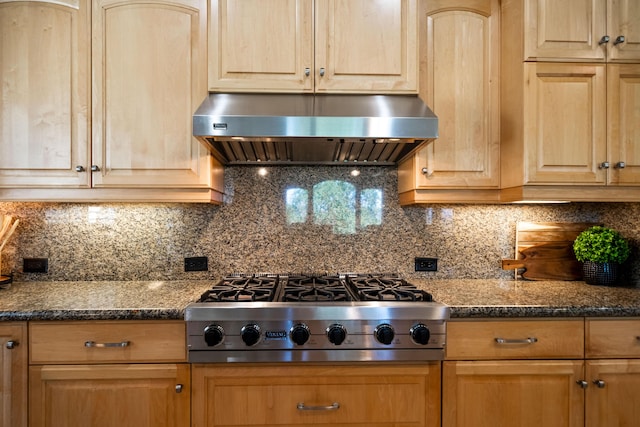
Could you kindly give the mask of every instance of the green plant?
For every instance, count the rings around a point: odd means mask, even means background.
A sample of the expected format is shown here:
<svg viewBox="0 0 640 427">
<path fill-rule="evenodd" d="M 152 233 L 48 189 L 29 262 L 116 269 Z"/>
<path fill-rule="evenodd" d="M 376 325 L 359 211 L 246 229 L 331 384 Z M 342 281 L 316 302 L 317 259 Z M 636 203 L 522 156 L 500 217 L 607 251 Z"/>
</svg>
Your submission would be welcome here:
<svg viewBox="0 0 640 427">
<path fill-rule="evenodd" d="M 582 262 L 589 261 L 600 263 L 612 262 L 620 264 L 624 262 L 630 254 L 630 247 L 628 242 L 622 237 L 620 233 L 612 229 L 601 226 L 594 226 L 579 234 L 573 245 L 573 249 L 577 260 Z"/>
</svg>

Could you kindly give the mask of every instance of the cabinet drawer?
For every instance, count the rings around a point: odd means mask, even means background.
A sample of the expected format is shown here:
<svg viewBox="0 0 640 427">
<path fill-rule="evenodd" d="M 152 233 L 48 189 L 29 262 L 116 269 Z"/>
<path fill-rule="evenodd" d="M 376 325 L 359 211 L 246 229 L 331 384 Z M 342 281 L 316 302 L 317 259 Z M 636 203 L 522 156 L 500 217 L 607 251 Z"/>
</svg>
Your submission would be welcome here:
<svg viewBox="0 0 640 427">
<path fill-rule="evenodd" d="M 171 362 L 186 361 L 186 349 L 185 326 L 184 321 L 69 321 L 67 322 L 31 322 L 29 328 L 30 364 L 53 363 L 86 363 Z"/>
<path fill-rule="evenodd" d="M 399 366 L 346 366 L 306 367 L 294 366 L 232 367 L 205 365 L 193 365 L 192 376 L 194 427 L 238 426 L 286 426 L 319 425 L 385 427 L 393 425 L 411 427 L 440 426 L 440 386 L 441 366 L 439 361 L 428 364 Z M 251 402 L 251 410 L 236 410 L 247 406 L 247 402 Z"/>
<path fill-rule="evenodd" d="M 582 358 L 584 353 L 584 320 L 475 320 L 473 321 L 452 321 L 447 324 L 447 337 L 446 358 L 452 360 L 499 359 L 507 359 Z"/>
<path fill-rule="evenodd" d="M 640 357 L 640 319 L 596 319 L 587 321 L 586 326 L 586 358 L 621 358 Z"/>
</svg>

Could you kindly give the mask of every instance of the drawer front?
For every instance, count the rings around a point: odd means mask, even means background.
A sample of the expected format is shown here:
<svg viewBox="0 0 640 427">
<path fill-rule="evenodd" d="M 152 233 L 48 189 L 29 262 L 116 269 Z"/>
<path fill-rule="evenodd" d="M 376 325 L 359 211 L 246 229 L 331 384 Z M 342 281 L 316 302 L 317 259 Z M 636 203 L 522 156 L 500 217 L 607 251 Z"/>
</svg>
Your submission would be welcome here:
<svg viewBox="0 0 640 427">
<path fill-rule="evenodd" d="M 586 358 L 631 358 L 640 357 L 640 319 L 595 319 L 586 321 Z"/>
<path fill-rule="evenodd" d="M 459 321 L 450 321 L 447 325 L 447 336 L 446 359 L 453 360 L 504 359 L 553 359 L 564 358 L 568 359 L 584 357 L 584 320 L 517 320 L 489 320 Z"/>
<path fill-rule="evenodd" d="M 383 366 L 362 369 L 357 366 L 307 368 L 266 366 L 259 368 L 233 368 L 193 365 L 192 396 L 193 422 L 194 427 L 241 426 L 299 426 L 303 425 L 387 427 L 393 425 L 411 427 L 440 426 L 440 362 L 430 364 L 396 369 Z M 247 402 L 251 402 L 250 409 L 245 410 Z"/>
<path fill-rule="evenodd" d="M 66 322 L 30 322 L 29 329 L 30 363 L 34 364 L 85 363 L 172 362 L 186 361 L 186 348 L 185 325 L 183 321 L 70 321 Z"/>
</svg>

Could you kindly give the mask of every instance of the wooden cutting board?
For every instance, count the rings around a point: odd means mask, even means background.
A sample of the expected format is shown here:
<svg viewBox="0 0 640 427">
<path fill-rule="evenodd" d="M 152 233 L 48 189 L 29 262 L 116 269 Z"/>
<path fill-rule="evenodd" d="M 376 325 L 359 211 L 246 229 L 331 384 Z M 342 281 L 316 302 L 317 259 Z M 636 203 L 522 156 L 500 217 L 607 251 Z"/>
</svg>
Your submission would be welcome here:
<svg viewBox="0 0 640 427">
<path fill-rule="evenodd" d="M 516 228 L 516 250 L 515 259 L 502 261 L 502 269 L 525 269 L 521 274 L 522 278 L 532 280 L 582 280 L 582 264 L 576 260 L 572 248 L 575 238 L 584 230 L 595 225 L 602 225 L 597 223 L 525 222 L 518 222 Z"/>
</svg>

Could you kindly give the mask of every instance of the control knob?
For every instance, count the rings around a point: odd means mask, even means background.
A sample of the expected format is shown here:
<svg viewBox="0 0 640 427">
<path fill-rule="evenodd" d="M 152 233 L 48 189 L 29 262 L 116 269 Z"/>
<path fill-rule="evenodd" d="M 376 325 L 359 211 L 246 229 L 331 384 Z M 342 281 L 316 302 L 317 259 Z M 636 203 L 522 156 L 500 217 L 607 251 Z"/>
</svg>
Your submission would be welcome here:
<svg viewBox="0 0 640 427">
<path fill-rule="evenodd" d="M 346 329 L 343 325 L 337 324 L 333 324 L 327 328 L 327 336 L 330 342 L 335 345 L 341 345 L 346 338 L 347 333 Z"/>
<path fill-rule="evenodd" d="M 224 337 L 224 329 L 220 325 L 212 324 L 204 328 L 204 339 L 208 346 L 215 346 L 219 344 L 223 341 Z"/>
<path fill-rule="evenodd" d="M 430 332 L 427 326 L 421 323 L 420 323 L 413 326 L 410 330 L 410 335 L 413 341 L 417 344 L 423 345 L 427 345 L 429 341 L 430 337 Z"/>
<path fill-rule="evenodd" d="M 302 345 L 306 343 L 310 337 L 310 331 L 307 325 L 303 323 L 300 323 L 293 326 L 290 331 L 290 336 L 293 342 L 297 345 Z"/>
<path fill-rule="evenodd" d="M 261 335 L 259 326 L 255 324 L 246 324 L 241 330 L 240 334 L 243 341 L 247 346 L 252 346 L 258 343 Z"/>
<path fill-rule="evenodd" d="M 374 331 L 374 335 L 377 341 L 382 344 L 389 345 L 393 342 L 394 336 L 394 330 L 390 324 L 383 323 L 377 326 Z"/>
</svg>

